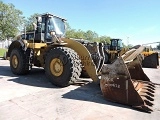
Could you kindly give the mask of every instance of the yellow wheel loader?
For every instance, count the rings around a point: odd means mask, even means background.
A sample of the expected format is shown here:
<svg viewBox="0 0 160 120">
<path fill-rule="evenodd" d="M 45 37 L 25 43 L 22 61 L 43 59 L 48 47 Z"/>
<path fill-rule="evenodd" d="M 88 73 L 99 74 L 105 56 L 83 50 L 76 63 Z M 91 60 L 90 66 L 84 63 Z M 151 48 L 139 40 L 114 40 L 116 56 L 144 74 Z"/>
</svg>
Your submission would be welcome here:
<svg viewBox="0 0 160 120">
<path fill-rule="evenodd" d="M 143 56 L 144 54 L 144 60 L 142 61 L 142 65 L 143 67 L 152 68 L 157 68 L 158 65 L 159 67 L 159 59 L 158 52 L 154 51 L 151 46 L 144 46 L 145 48 L 142 53 Z"/>
<path fill-rule="evenodd" d="M 27 74 L 32 70 L 32 66 L 43 67 L 46 75 L 52 84 L 60 87 L 64 87 L 77 82 L 82 72 L 82 67 L 94 82 L 100 81 L 100 86 L 103 94 L 106 99 L 135 107 L 144 111 L 148 112 L 152 111 L 149 106 L 152 106 L 152 100 L 154 89 L 154 85 L 144 73 L 141 66 L 139 62 L 139 55 L 142 51 L 142 48 L 140 48 L 135 51 L 131 50 L 124 54 L 124 56 L 117 58 L 116 61 L 108 65 L 104 65 L 104 57 L 103 44 L 99 43 L 92 43 L 74 39 L 64 38 L 65 30 L 65 19 L 51 14 L 45 14 L 37 17 L 37 24 L 34 23 L 34 29 L 35 27 L 34 35 L 34 39 L 19 38 L 19 39 L 12 42 L 8 50 L 7 56 L 10 61 L 10 67 L 12 72 L 18 75 Z"/>
<path fill-rule="evenodd" d="M 104 46 L 105 62 L 103 63 L 107 64 L 111 63 L 116 60 L 119 56 L 121 56 L 130 49 L 137 49 L 142 45 L 137 45 L 131 48 L 124 48 L 122 44 L 122 40 L 120 39 L 111 39 L 111 44 L 106 45 Z M 158 53 L 151 48 L 151 46 L 144 46 L 144 49 L 141 54 L 141 59 L 140 61 L 142 65 L 142 67 L 153 68 L 157 68 L 158 65 L 159 67 L 159 60 Z M 157 41 L 156 43 L 158 43 Z M 150 44 L 152 44 L 151 42 Z"/>
<path fill-rule="evenodd" d="M 104 47 L 105 63 L 104 61 L 105 64 L 110 64 L 111 63 L 120 56 L 121 56 L 126 52 L 130 49 L 128 49 L 123 47 L 122 40 L 120 39 L 110 39 L 111 44 L 110 42 L 110 44 L 105 44 Z"/>
</svg>

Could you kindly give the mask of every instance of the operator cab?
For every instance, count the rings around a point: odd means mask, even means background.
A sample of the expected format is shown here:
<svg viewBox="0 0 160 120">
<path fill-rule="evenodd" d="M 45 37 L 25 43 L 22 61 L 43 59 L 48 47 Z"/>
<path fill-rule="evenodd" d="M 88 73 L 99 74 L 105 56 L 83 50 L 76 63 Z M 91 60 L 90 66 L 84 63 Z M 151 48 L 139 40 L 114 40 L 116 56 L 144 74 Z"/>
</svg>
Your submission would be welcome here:
<svg viewBox="0 0 160 120">
<path fill-rule="evenodd" d="M 111 39 L 110 51 L 111 50 L 116 50 L 120 51 L 123 47 L 122 40 L 120 39 Z"/>
<path fill-rule="evenodd" d="M 35 40 L 38 41 L 38 40 L 49 43 L 53 41 L 52 40 L 51 32 L 55 34 L 53 35 L 56 35 L 56 37 L 60 38 L 64 36 L 65 34 L 65 22 L 66 20 L 57 16 L 55 16 L 51 14 L 47 14 L 49 13 L 42 15 L 37 17 L 37 22 L 35 32 Z"/>
</svg>

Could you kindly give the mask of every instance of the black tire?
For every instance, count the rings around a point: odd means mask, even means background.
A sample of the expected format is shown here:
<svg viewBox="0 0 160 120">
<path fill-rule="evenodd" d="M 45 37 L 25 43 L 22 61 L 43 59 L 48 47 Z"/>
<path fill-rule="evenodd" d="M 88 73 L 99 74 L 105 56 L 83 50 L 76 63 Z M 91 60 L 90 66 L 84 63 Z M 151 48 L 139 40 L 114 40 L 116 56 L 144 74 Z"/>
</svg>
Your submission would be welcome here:
<svg viewBox="0 0 160 120">
<path fill-rule="evenodd" d="M 17 49 L 19 48 L 16 48 L 12 50 L 10 57 L 10 67 L 12 72 L 17 75 L 23 75 L 29 73 L 30 69 L 29 68 L 29 60 L 27 52 L 24 52 L 21 48 Z M 16 55 L 16 57 L 18 62 L 17 67 L 14 67 L 13 62 L 13 60 Z"/>
<path fill-rule="evenodd" d="M 81 74 L 82 68 L 81 61 L 78 54 L 72 49 L 69 49 L 64 47 L 63 49 L 69 53 L 70 54 L 73 65 L 73 73 L 71 78 L 70 83 L 74 83 L 77 82 L 77 81 L 79 78 Z"/>
<path fill-rule="evenodd" d="M 84 78 L 90 78 L 90 77 L 85 69 L 83 71 L 82 69 L 81 76 L 79 77 Z"/>
<path fill-rule="evenodd" d="M 105 53 L 104 52 L 105 58 L 104 64 L 107 64 L 109 59 L 108 55 L 109 54 Z"/>
<path fill-rule="evenodd" d="M 77 53 L 71 49 L 70 48 L 62 47 L 56 47 L 58 48 L 54 48 L 50 50 L 45 59 L 45 73 L 46 75 L 49 79 L 51 83 L 57 86 L 61 87 L 65 87 L 69 85 L 71 81 L 72 82 L 76 82 L 75 81 L 79 76 L 79 71 L 81 74 L 80 64 L 75 64 L 77 63 L 77 59 L 76 61 L 75 58 L 77 55 Z M 60 59 L 60 60 L 63 64 L 63 71 L 60 76 L 55 76 L 57 75 L 52 74 L 50 67 L 50 65 L 52 61 L 53 60 L 57 58 Z"/>
</svg>

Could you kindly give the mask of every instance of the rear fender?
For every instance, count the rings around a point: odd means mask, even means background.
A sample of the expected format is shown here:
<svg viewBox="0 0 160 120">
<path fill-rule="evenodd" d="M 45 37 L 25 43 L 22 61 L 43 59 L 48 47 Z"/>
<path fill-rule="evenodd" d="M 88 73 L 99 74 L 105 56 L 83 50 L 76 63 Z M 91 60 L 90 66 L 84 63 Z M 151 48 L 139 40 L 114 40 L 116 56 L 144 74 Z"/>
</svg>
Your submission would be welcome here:
<svg viewBox="0 0 160 120">
<path fill-rule="evenodd" d="M 20 40 L 16 40 L 12 42 L 8 49 L 7 57 L 10 57 L 10 55 L 13 49 L 16 48 L 22 48 L 24 50 L 28 49 L 27 48 L 24 42 L 25 41 Z"/>
</svg>

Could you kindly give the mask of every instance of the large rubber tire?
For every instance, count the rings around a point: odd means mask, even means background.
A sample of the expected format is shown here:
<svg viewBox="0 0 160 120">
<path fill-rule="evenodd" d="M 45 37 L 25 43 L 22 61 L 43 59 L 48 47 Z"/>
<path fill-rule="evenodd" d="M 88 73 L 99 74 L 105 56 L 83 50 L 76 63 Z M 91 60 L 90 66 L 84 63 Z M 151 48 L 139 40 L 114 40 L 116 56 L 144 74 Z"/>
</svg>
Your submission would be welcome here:
<svg viewBox="0 0 160 120">
<path fill-rule="evenodd" d="M 105 64 L 107 64 L 108 63 L 109 57 L 107 53 L 104 53 L 105 57 L 104 65 Z"/>
<path fill-rule="evenodd" d="M 19 49 L 17 48 L 16 48 L 12 50 L 10 57 L 10 66 L 12 73 L 16 74 L 17 75 L 23 75 L 29 73 L 30 69 L 29 68 L 29 60 L 28 53 L 23 51 L 20 47 Z M 17 61 L 18 61 L 17 66 L 18 67 L 14 67 L 13 62 L 14 57 L 16 57 Z"/>
<path fill-rule="evenodd" d="M 81 76 L 79 77 L 84 78 L 90 78 L 90 77 L 85 69 L 83 71 L 82 69 Z"/>
<path fill-rule="evenodd" d="M 69 48 L 63 47 L 56 47 L 58 48 L 54 48 L 50 50 L 45 59 L 45 73 L 46 75 L 49 79 L 51 83 L 59 87 L 65 87 L 69 85 L 70 83 L 77 82 L 75 81 L 79 78 L 81 71 L 81 66 L 79 58 L 76 52 L 73 50 Z M 60 60 L 63 64 L 63 71 L 61 75 L 59 76 L 54 75 L 51 70 L 50 65 L 52 61 L 53 60 L 57 58 L 60 59 Z"/>
<path fill-rule="evenodd" d="M 73 64 L 73 73 L 70 81 L 71 83 L 75 83 L 79 78 L 81 74 L 82 68 L 81 61 L 78 54 L 72 49 L 63 47 L 64 50 L 68 52 L 68 55 L 69 53 Z"/>
</svg>

